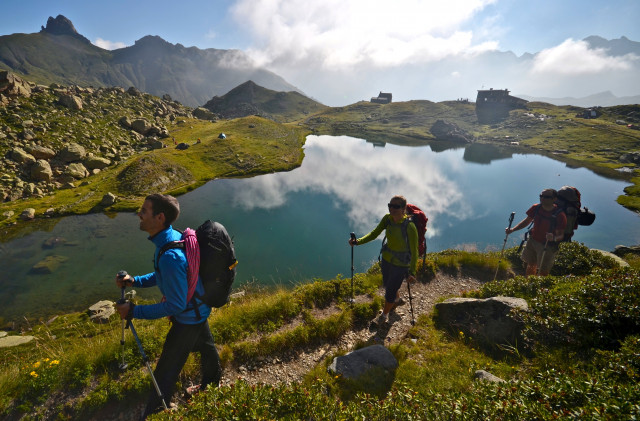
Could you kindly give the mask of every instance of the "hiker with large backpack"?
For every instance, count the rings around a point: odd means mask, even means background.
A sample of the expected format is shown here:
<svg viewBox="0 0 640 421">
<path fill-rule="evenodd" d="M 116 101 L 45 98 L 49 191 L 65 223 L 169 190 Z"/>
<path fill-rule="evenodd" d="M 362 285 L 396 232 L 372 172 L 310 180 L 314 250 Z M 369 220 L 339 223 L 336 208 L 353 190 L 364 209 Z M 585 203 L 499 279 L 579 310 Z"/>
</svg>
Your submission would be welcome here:
<svg viewBox="0 0 640 421">
<path fill-rule="evenodd" d="M 162 409 L 161 402 L 162 394 L 169 405 L 180 373 L 190 353 L 199 352 L 201 356 L 202 390 L 209 384 L 218 386 L 222 371 L 219 358 L 207 320 L 212 307 L 199 297 L 205 296 L 205 289 L 198 273 L 187 259 L 185 248 L 173 247 L 160 253 L 165 245 L 183 240 L 183 234 L 173 228 L 171 224 L 178 218 L 180 211 L 179 203 L 173 196 L 157 194 L 147 196 L 138 214 L 140 221 L 139 229 L 149 234 L 149 239 L 156 247 L 154 258 L 154 272 L 133 277 L 128 274 L 116 276 L 116 284 L 121 288 L 133 286 L 142 288 L 157 286 L 164 296 L 160 303 L 145 305 L 135 305 L 129 302 L 119 303 L 116 308 L 122 319 L 157 319 L 169 316 L 172 324 L 164 343 L 161 355 L 153 373 L 161 393 L 151 392 L 142 419 Z M 189 289 L 189 275 L 197 282 L 192 282 L 195 287 L 194 298 L 188 299 Z"/>
<path fill-rule="evenodd" d="M 398 292 L 405 278 L 408 282 L 415 282 L 418 256 L 418 232 L 415 224 L 407 215 L 407 200 L 402 196 L 395 195 L 388 204 L 389 213 L 383 217 L 375 229 L 361 238 L 348 240 L 351 246 L 361 245 L 374 240 L 384 231 L 386 232 L 386 241 L 381 252 L 381 259 L 380 263 L 385 291 L 385 303 L 382 312 L 374 322 L 378 324 L 384 324 L 388 322 L 390 312 L 397 306 L 403 304 Z"/>
<path fill-rule="evenodd" d="M 540 195 L 540 202 L 533 205 L 527 210 L 525 218 L 514 227 L 504 229 L 507 235 L 526 227 L 532 223 L 532 229 L 525 234 L 526 243 L 520 258 L 526 263 L 526 275 L 548 275 L 551 269 L 558 249 L 558 245 L 564 238 L 564 233 L 567 222 L 566 214 L 555 204 L 557 193 L 555 189 L 544 189 Z"/>
</svg>

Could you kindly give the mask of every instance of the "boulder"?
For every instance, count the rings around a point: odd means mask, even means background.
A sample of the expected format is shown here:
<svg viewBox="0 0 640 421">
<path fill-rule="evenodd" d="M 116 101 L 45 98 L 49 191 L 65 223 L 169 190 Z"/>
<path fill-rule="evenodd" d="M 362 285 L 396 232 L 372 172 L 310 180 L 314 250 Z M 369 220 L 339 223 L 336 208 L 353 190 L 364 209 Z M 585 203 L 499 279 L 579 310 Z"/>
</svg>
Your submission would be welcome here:
<svg viewBox="0 0 640 421">
<path fill-rule="evenodd" d="M 51 237 L 43 241 L 42 246 L 43 249 L 52 249 L 56 247 L 64 245 L 67 241 L 65 238 L 61 237 Z"/>
<path fill-rule="evenodd" d="M 461 298 L 452 298 L 435 305 L 436 313 L 434 318 L 438 327 L 447 329 L 456 336 L 461 332 L 475 340 L 482 345 L 492 348 L 498 345 L 514 346 L 523 342 L 521 335 L 523 324 L 513 315 L 513 310 L 528 311 L 528 303 L 523 299 L 519 298 L 498 296 L 485 299 Z"/>
<path fill-rule="evenodd" d="M 55 272 L 59 268 L 60 264 L 68 260 L 68 257 L 57 255 L 51 255 L 37 263 L 32 267 L 30 272 L 34 274 L 51 274 Z"/>
<path fill-rule="evenodd" d="M 75 179 L 81 179 L 89 176 L 89 172 L 84 166 L 83 164 L 75 162 L 68 165 L 63 174 L 69 175 Z"/>
<path fill-rule="evenodd" d="M 597 249 L 590 249 L 593 251 L 597 252 L 606 257 L 609 257 L 616 261 L 617 264 L 621 267 L 630 267 L 629 263 L 624 260 L 619 256 L 611 252 L 606 251 Z"/>
<path fill-rule="evenodd" d="M 119 124 L 123 127 L 127 129 L 131 129 L 132 122 L 131 121 L 128 116 L 124 116 L 119 119 Z"/>
<path fill-rule="evenodd" d="M 476 380 L 483 381 L 493 383 L 503 383 L 506 381 L 484 370 L 478 370 L 474 372 L 474 377 Z"/>
<path fill-rule="evenodd" d="M 77 96 L 70 94 L 63 94 L 58 97 L 58 102 L 63 106 L 73 110 L 81 110 L 83 107 L 83 103 L 81 98 Z"/>
<path fill-rule="evenodd" d="M 455 124 L 446 122 L 444 120 L 438 119 L 432 126 L 430 130 L 431 134 L 438 140 L 448 141 L 460 143 L 474 143 L 474 137 L 461 129 Z"/>
<path fill-rule="evenodd" d="M 13 73 L 4 70 L 0 72 L 0 93 L 5 96 L 10 97 L 22 96 L 25 97 L 30 97 L 32 92 L 29 83 Z"/>
<path fill-rule="evenodd" d="M 107 323 L 112 315 L 115 314 L 114 303 L 111 301 L 103 300 L 96 303 L 90 307 L 87 311 L 90 319 L 93 323 L 102 324 Z"/>
<path fill-rule="evenodd" d="M 48 161 L 43 159 L 39 159 L 31 166 L 30 173 L 31 180 L 38 181 L 44 181 L 48 182 L 51 181 L 53 175 L 51 167 Z"/>
<path fill-rule="evenodd" d="M 153 125 L 150 123 L 145 119 L 135 119 L 131 124 L 131 129 L 140 134 L 145 135 L 152 129 Z"/>
<path fill-rule="evenodd" d="M 20 216 L 20 219 L 24 221 L 33 220 L 35 217 L 35 209 L 33 208 L 27 208 L 23 210 Z"/>
<path fill-rule="evenodd" d="M 47 147 L 42 146 L 38 145 L 30 145 L 24 148 L 27 152 L 33 156 L 37 159 L 45 159 L 47 160 L 52 158 L 56 155 L 55 151 Z"/>
<path fill-rule="evenodd" d="M 627 254 L 629 254 L 640 255 L 640 245 L 632 246 L 617 245 L 614 250 L 613 253 L 616 255 L 621 257 Z"/>
<path fill-rule="evenodd" d="M 23 344 L 28 343 L 34 340 L 35 338 L 34 336 L 30 336 L 5 336 L 0 338 L 0 348 L 4 348 L 17 346 Z"/>
<path fill-rule="evenodd" d="M 10 159 L 18 163 L 23 164 L 30 164 L 35 162 L 36 158 L 32 155 L 28 153 L 21 148 L 17 147 L 12 149 L 9 155 Z"/>
<path fill-rule="evenodd" d="M 214 113 L 207 109 L 202 107 L 200 107 L 195 109 L 192 113 L 194 117 L 203 120 L 213 121 L 217 121 L 218 120 L 218 116 Z"/>
<path fill-rule="evenodd" d="M 398 366 L 398 361 L 390 351 L 382 345 L 375 345 L 359 349 L 342 356 L 336 357 L 327 369 L 331 373 L 342 376 L 343 378 L 354 379 L 359 377 L 375 368 L 381 368 L 387 371 L 394 371 Z"/>
<path fill-rule="evenodd" d="M 57 153 L 59 159 L 66 163 L 78 161 L 82 160 L 86 156 L 86 152 L 84 147 L 76 143 L 71 142 Z"/>
<path fill-rule="evenodd" d="M 93 156 L 91 157 L 87 157 L 84 161 L 84 165 L 87 169 L 91 170 L 96 169 L 103 169 L 111 165 L 111 161 L 109 159 L 101 157 Z"/>
<path fill-rule="evenodd" d="M 105 194 L 102 199 L 100 203 L 101 206 L 105 206 L 105 207 L 113 205 L 116 201 L 116 199 L 117 199 L 115 195 L 109 192 L 110 193 Z"/>
</svg>

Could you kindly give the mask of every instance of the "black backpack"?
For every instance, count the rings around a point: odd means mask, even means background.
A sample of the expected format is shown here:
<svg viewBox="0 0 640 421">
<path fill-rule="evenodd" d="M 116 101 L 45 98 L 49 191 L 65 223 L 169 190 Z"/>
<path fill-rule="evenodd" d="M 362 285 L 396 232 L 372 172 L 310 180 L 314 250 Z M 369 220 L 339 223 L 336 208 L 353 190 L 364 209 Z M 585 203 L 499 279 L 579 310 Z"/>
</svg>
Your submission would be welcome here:
<svg viewBox="0 0 640 421">
<path fill-rule="evenodd" d="M 592 224 L 595 219 L 595 214 L 586 207 L 581 207 L 581 195 L 577 188 L 570 186 L 564 186 L 557 191 L 556 205 L 565 213 L 567 220 L 567 225 L 564 234 L 564 241 L 571 241 L 575 229 L 577 229 L 579 225 L 587 226 Z"/>
<path fill-rule="evenodd" d="M 233 241 L 223 225 L 217 222 L 207 220 L 195 230 L 200 255 L 199 266 L 199 273 L 205 291 L 204 295 L 194 294 L 194 297 L 212 307 L 219 308 L 228 303 L 232 285 L 235 279 L 237 262 Z M 169 249 L 178 248 L 185 250 L 185 254 L 190 267 L 193 265 L 193 257 L 188 247 L 185 246 L 184 235 L 183 240 L 170 242 L 164 245 L 159 251 L 156 262 L 159 261 L 161 255 Z M 159 270 L 156 263 L 156 270 Z"/>
</svg>

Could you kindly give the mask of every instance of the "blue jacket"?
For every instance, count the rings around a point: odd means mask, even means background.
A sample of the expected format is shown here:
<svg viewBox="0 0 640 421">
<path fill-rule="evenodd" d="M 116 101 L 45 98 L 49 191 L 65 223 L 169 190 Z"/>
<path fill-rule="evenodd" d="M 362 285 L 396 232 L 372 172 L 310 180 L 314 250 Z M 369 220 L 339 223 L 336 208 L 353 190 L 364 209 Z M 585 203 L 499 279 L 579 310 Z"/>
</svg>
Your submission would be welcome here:
<svg viewBox="0 0 640 421">
<path fill-rule="evenodd" d="M 183 324 L 198 324 L 206 320 L 211 311 L 210 307 L 196 299 L 201 318 L 198 318 L 193 302 L 189 303 L 186 302 L 188 290 L 187 272 L 188 264 L 184 250 L 175 248 L 166 251 L 160 258 L 158 262 L 158 272 L 152 272 L 145 275 L 135 276 L 133 286 L 145 288 L 157 285 L 166 300 L 156 304 L 135 306 L 133 316 L 139 319 L 156 319 L 164 317 L 173 316 L 176 321 Z M 149 238 L 156 246 L 154 257 L 154 263 L 162 246 L 172 241 L 176 241 L 181 239 L 182 234 L 170 227 Z M 195 295 L 203 295 L 205 290 L 199 277 Z"/>
</svg>

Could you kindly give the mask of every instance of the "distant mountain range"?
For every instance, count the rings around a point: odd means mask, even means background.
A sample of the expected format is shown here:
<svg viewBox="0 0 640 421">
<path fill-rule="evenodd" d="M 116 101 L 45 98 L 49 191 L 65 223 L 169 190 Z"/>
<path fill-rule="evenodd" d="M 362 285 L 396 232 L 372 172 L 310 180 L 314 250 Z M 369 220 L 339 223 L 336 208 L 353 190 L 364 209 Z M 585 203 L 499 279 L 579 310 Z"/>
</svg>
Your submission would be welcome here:
<svg viewBox="0 0 640 421">
<path fill-rule="evenodd" d="M 607 107 L 609 106 L 633 104 L 640 104 L 640 95 L 620 97 L 618 97 L 609 91 L 607 91 L 585 97 L 579 98 L 570 97 L 558 98 L 536 97 L 525 95 L 514 95 L 514 96 L 531 101 L 535 101 L 544 102 L 559 106 L 570 105 L 587 108 L 597 106 Z"/>
<path fill-rule="evenodd" d="M 166 94 L 188 106 L 198 107 L 212 100 L 207 106 L 218 111 L 225 94 L 248 81 L 273 91 L 303 93 L 300 89 L 273 72 L 256 66 L 248 55 L 238 50 L 202 49 L 169 43 L 157 36 L 146 36 L 136 41 L 133 46 L 109 51 L 96 46 L 78 32 L 66 17 L 60 15 L 55 18 L 50 17 L 39 33 L 0 35 L 0 70 L 9 70 L 37 83 L 105 87 L 118 86 L 126 88 L 133 86 L 142 91 L 161 97 Z M 346 99 L 354 102 L 375 95 L 380 87 L 402 100 L 445 98 L 473 93 L 469 99 L 475 102 L 475 92 L 483 86 L 499 89 L 510 87 L 515 96 L 532 101 L 540 101 L 558 105 L 572 105 L 584 107 L 640 104 L 640 95 L 617 97 L 610 91 L 627 92 L 638 89 L 637 64 L 629 71 L 610 72 L 605 82 L 602 75 L 560 76 L 551 77 L 525 73 L 532 68 L 536 54 L 525 54 L 519 57 L 509 51 L 490 51 L 474 57 L 455 57 L 429 65 L 426 79 L 424 65 L 401 66 L 392 73 L 385 68 L 354 68 L 347 77 L 324 70 L 310 69 L 297 81 L 312 96 L 320 98 L 326 104 L 342 105 Z M 609 40 L 596 36 L 584 38 L 591 48 L 605 50 L 609 56 L 640 57 L 640 44 L 625 37 Z M 565 95 L 575 92 L 588 92 L 591 87 L 605 91 L 584 97 L 538 97 L 535 92 L 560 92 Z M 562 88 L 579 86 L 581 90 L 569 91 Z M 403 83 L 398 83 L 397 71 L 402 74 Z"/>
<path fill-rule="evenodd" d="M 186 48 L 180 44 L 171 44 L 156 36 L 146 36 L 135 42 L 133 46 L 109 51 L 93 45 L 88 39 L 78 33 L 70 20 L 60 14 L 55 19 L 51 17 L 39 33 L 0 36 L 0 70 L 8 70 L 24 76 L 29 80 L 47 85 L 54 82 L 64 85 L 74 85 L 101 87 L 120 86 L 126 88 L 134 86 L 140 90 L 160 97 L 166 94 L 186 105 L 195 107 L 205 103 L 216 95 L 221 95 L 249 80 L 267 88 L 278 91 L 300 91 L 275 73 L 255 66 L 246 54 L 238 50 L 200 49 L 194 47 Z"/>
</svg>

